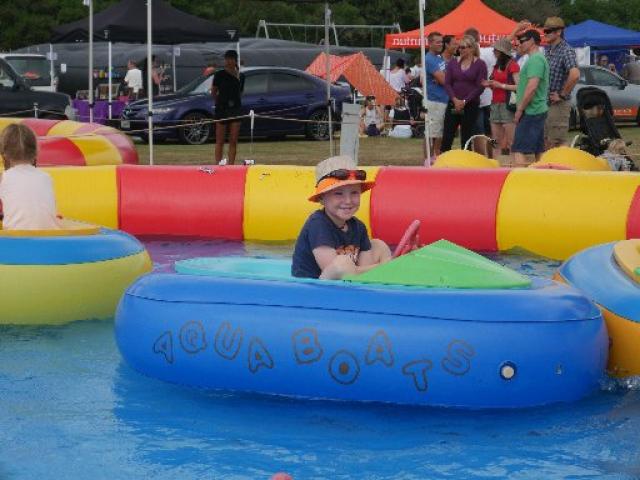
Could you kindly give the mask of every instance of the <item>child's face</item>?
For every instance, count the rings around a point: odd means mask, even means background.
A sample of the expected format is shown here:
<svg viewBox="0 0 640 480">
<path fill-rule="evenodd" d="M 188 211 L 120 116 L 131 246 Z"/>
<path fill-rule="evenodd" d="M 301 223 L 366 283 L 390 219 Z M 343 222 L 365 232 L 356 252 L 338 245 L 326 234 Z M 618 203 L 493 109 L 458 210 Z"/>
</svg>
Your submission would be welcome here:
<svg viewBox="0 0 640 480">
<path fill-rule="evenodd" d="M 361 190 L 361 185 L 358 184 L 354 185 L 346 185 L 330 191 L 322 195 L 321 202 L 328 216 L 339 226 L 343 225 L 346 221 L 352 218 L 358 210 L 360 204 Z"/>
</svg>

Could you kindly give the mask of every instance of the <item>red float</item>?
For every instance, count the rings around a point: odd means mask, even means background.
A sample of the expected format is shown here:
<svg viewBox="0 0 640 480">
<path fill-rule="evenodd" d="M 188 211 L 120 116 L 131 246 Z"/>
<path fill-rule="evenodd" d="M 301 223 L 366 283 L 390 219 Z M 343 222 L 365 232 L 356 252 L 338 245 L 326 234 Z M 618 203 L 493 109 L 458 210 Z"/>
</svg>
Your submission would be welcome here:
<svg viewBox="0 0 640 480">
<path fill-rule="evenodd" d="M 37 165 L 41 167 L 48 166 L 85 166 L 86 162 L 84 154 L 69 138 L 52 136 L 54 137 L 37 136 L 38 146 L 38 156 Z"/>
<path fill-rule="evenodd" d="M 477 251 L 497 251 L 496 228 L 496 219 L 497 207 L 501 191 L 509 170 L 503 169 L 471 170 L 449 169 L 434 169 L 399 167 L 381 168 L 376 178 L 376 186 L 371 193 L 371 223 L 372 235 L 394 245 L 398 243 L 406 225 L 416 219 L 421 221 L 421 242 L 428 243 L 441 239 L 445 239 Z"/>
<path fill-rule="evenodd" d="M 119 196 L 119 225 L 121 229 L 136 235 L 154 235 L 191 236 L 237 240 L 243 240 L 243 214 L 246 172 L 248 167 L 240 166 L 228 166 L 196 167 L 192 166 L 176 167 L 122 165 L 117 167 L 117 177 Z"/>
<path fill-rule="evenodd" d="M 633 198 L 628 212 L 627 225 L 627 239 L 636 238 L 640 238 L 640 186 L 636 190 Z"/>
<path fill-rule="evenodd" d="M 120 154 L 121 158 L 123 164 L 131 164 L 136 165 L 139 163 L 139 159 L 137 151 L 130 137 L 119 132 L 114 131 L 113 133 L 98 133 L 103 136 L 116 147 Z"/>
</svg>

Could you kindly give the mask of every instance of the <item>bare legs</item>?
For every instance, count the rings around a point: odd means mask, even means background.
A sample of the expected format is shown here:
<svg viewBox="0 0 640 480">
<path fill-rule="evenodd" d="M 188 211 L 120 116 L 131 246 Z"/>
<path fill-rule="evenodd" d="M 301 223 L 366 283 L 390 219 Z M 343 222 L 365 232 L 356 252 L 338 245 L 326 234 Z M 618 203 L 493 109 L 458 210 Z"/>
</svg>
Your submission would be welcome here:
<svg viewBox="0 0 640 480">
<path fill-rule="evenodd" d="M 229 125 L 229 137 L 228 162 L 229 166 L 235 163 L 237 145 L 241 123 L 240 121 L 235 121 L 231 123 L 218 122 L 215 124 L 216 132 L 215 162 L 219 164 L 222 159 L 227 127 Z"/>
</svg>

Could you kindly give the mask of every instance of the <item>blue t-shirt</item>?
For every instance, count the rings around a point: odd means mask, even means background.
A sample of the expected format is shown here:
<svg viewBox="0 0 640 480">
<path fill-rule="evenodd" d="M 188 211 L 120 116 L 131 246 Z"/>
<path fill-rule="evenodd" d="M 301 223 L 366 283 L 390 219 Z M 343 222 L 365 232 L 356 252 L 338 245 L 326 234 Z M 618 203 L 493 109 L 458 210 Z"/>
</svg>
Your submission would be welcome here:
<svg viewBox="0 0 640 480">
<path fill-rule="evenodd" d="M 444 87 L 436 81 L 433 75 L 434 72 L 445 72 L 446 68 L 446 62 L 441 57 L 429 52 L 425 56 L 427 80 L 427 96 L 429 101 L 444 103 L 448 103 L 449 97 Z"/>
<path fill-rule="evenodd" d="M 311 214 L 305 223 L 296 241 L 293 255 L 291 272 L 293 277 L 319 278 L 321 270 L 314 257 L 313 250 L 321 246 L 327 246 L 336 250 L 338 254 L 353 253 L 357 255 L 360 251 L 367 251 L 371 249 L 371 243 L 364 223 L 354 217 L 347 221 L 347 232 L 343 231 L 335 225 L 322 209 Z"/>
</svg>

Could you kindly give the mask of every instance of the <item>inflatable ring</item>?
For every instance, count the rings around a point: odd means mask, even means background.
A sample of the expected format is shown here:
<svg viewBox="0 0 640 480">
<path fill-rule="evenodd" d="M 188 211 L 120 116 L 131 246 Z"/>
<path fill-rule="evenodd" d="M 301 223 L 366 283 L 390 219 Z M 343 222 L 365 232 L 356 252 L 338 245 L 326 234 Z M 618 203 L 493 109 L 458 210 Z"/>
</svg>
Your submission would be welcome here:
<svg viewBox="0 0 640 480">
<path fill-rule="evenodd" d="M 419 238 L 418 234 L 421 223 L 419 220 L 414 220 L 408 227 L 401 238 L 399 243 L 393 253 L 392 257 L 395 258 L 405 254 L 412 250 L 417 243 Z"/>
<path fill-rule="evenodd" d="M 20 231 L 0 230 L 0 280 L 3 286 L 0 290 L 0 325 L 61 324 L 76 320 L 113 318 L 119 300 L 126 288 L 141 275 L 150 271 L 153 266 L 143 245 L 133 237 L 123 232 L 63 219 L 62 229 L 53 231 Z"/>
</svg>

